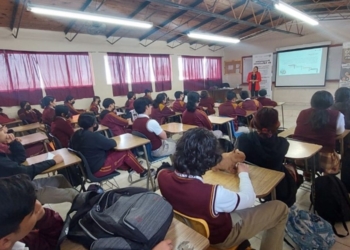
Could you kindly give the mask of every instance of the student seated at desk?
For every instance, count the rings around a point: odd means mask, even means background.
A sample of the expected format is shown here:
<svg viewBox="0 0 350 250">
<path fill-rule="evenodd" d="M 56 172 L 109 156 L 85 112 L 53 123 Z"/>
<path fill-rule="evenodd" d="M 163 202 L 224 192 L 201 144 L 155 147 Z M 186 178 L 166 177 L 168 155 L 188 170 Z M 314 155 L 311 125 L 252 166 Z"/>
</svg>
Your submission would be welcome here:
<svg viewBox="0 0 350 250">
<path fill-rule="evenodd" d="M 311 97 L 311 108 L 306 109 L 301 111 L 296 122 L 296 126 L 293 138 L 303 141 L 320 145 L 322 145 L 322 149 L 319 153 L 319 161 L 320 171 L 323 171 L 327 174 L 334 174 L 339 172 L 340 164 L 340 160 L 338 155 L 335 151 L 336 137 L 344 132 L 345 126 L 344 115 L 337 110 L 329 109 L 333 104 L 333 96 L 327 91 L 318 91 Z"/>
<path fill-rule="evenodd" d="M 57 164 L 63 162 L 63 158 L 59 155 L 55 155 L 52 160 L 48 160 L 27 166 L 20 164 L 26 161 L 25 149 L 17 138 L 15 138 L 13 134 L 7 134 L 5 128 L 0 126 L 0 177 L 6 177 L 18 174 L 26 174 L 32 179 L 44 171 Z M 78 193 L 62 175 L 57 175 L 49 177 L 34 179 L 33 183 L 36 188 L 36 193 L 39 201 L 43 203 L 53 203 L 72 202 Z"/>
<path fill-rule="evenodd" d="M 131 119 L 132 117 L 132 115 L 130 111 L 134 109 L 134 102 L 136 98 L 136 94 L 135 96 L 134 92 L 128 92 L 127 96 L 128 100 L 126 101 L 125 106 L 126 117 Z"/>
<path fill-rule="evenodd" d="M 242 91 L 240 95 L 243 101 L 238 104 L 239 106 L 240 107 L 247 111 L 256 111 L 262 107 L 261 103 L 255 99 L 250 99 L 249 96 L 248 91 Z"/>
<path fill-rule="evenodd" d="M 151 93 L 152 95 L 152 91 L 148 89 L 145 89 L 144 93 L 146 94 L 142 97 L 144 97 L 148 98 L 152 103 L 153 101 L 153 99 Z"/>
<path fill-rule="evenodd" d="M 0 108 L 0 124 L 3 124 L 17 120 L 13 118 L 9 118 L 4 112 L 3 114 L 3 110 L 4 109 Z"/>
<path fill-rule="evenodd" d="M 264 89 L 261 89 L 259 92 L 259 97 L 257 99 L 261 104 L 263 106 L 270 106 L 275 107 L 277 106 L 277 102 L 273 101 L 269 98 L 266 97 L 267 93 L 268 92 Z"/>
<path fill-rule="evenodd" d="M 205 90 L 203 91 L 201 91 L 200 98 L 199 106 L 207 108 L 206 110 L 207 110 L 208 115 L 210 115 L 215 114 L 214 105 L 214 100 L 213 98 L 209 96 L 208 92 Z"/>
<path fill-rule="evenodd" d="M 0 250 L 50 250 L 55 249 L 63 226 L 63 221 L 59 214 L 50 209 L 42 207 L 41 203 L 37 200 L 35 188 L 26 175 L 16 175 L 6 178 L 0 178 L 0 199 L 2 204 L 0 207 Z"/>
<path fill-rule="evenodd" d="M 134 104 L 135 110 L 138 114 L 136 119 L 133 124 L 133 130 L 143 134 L 145 136 L 150 140 L 152 147 L 152 156 L 156 157 L 160 157 L 170 155 L 175 152 L 175 142 L 167 137 L 166 133 L 161 127 L 157 121 L 148 117 L 152 111 L 152 102 L 147 98 L 142 97 L 135 100 Z"/>
<path fill-rule="evenodd" d="M 202 128 L 195 128 L 186 132 L 178 141 L 176 147 L 176 151 L 173 157 L 173 163 L 176 171 L 164 169 L 158 173 L 158 181 L 161 193 L 164 197 L 173 207 L 173 209 L 188 216 L 204 219 L 208 224 L 210 233 L 209 240 L 214 247 L 221 249 L 226 249 L 237 246 L 245 240 L 252 238 L 261 231 L 265 231 L 261 243 L 260 250 L 283 250 L 283 244 L 284 232 L 288 215 L 288 207 L 280 201 L 272 201 L 253 207 L 255 202 L 255 193 L 249 175 L 249 169 L 247 165 L 243 163 L 238 163 L 237 168 L 240 181 L 238 194 L 219 185 L 204 184 L 202 177 L 209 170 L 222 160 L 219 143 L 215 136 L 207 130 Z"/>
<path fill-rule="evenodd" d="M 182 116 L 182 120 L 183 124 L 185 124 L 194 125 L 199 127 L 203 127 L 209 130 L 214 134 L 216 138 L 221 138 L 224 134 L 219 130 L 212 131 L 213 127 L 206 113 L 203 111 L 199 109 L 199 100 L 200 98 L 198 93 L 196 92 L 189 92 L 188 95 L 188 101 L 186 105 L 186 109 L 183 114 Z"/>
<path fill-rule="evenodd" d="M 68 148 L 70 139 L 74 133 L 74 131 L 71 123 L 69 119 L 71 116 L 70 112 L 68 107 L 64 105 L 57 105 L 55 108 L 55 113 L 56 115 L 54 120 L 51 124 L 51 132 L 60 142 L 63 148 Z"/>
<path fill-rule="evenodd" d="M 297 188 L 301 185 L 301 181 L 298 185 L 294 179 L 297 175 L 296 171 L 292 168 L 293 174 L 292 176 L 283 163 L 289 148 L 289 143 L 285 138 L 277 136 L 277 131 L 280 125 L 278 118 L 278 111 L 272 108 L 263 107 L 262 109 L 258 111 L 251 122 L 252 126 L 256 131 L 241 135 L 237 139 L 235 147 L 246 154 L 246 161 L 250 162 L 258 166 L 278 171 L 285 173 L 285 176 L 276 188 L 276 193 L 277 199 L 283 201 L 290 207 L 295 203 Z"/>
<path fill-rule="evenodd" d="M 118 151 L 114 149 L 117 145 L 115 140 L 107 138 L 99 133 L 94 133 L 98 128 L 98 124 L 95 116 L 90 113 L 82 113 L 78 119 L 78 125 L 82 128 L 74 133 L 71 140 L 70 145 L 71 148 L 80 152 L 84 155 L 88 163 L 92 173 L 97 177 L 103 177 L 119 169 L 124 170 L 134 171 L 140 174 L 140 178 L 147 176 L 148 171 L 143 168 L 139 163 L 130 150 Z"/>
<path fill-rule="evenodd" d="M 114 136 L 117 136 L 122 134 L 129 133 L 132 131 L 126 127 L 133 124 L 132 123 L 130 119 L 127 120 L 119 116 L 115 113 L 115 101 L 111 98 L 105 98 L 103 102 L 103 106 L 105 109 L 101 112 L 100 117 L 100 123 L 103 125 L 108 127 L 112 132 Z"/>
<path fill-rule="evenodd" d="M 219 111 L 219 116 L 222 116 L 231 117 L 235 119 L 234 121 L 235 131 L 240 132 L 248 133 L 249 132 L 249 128 L 244 126 L 239 126 L 238 120 L 238 116 L 244 116 L 246 115 L 246 111 L 238 106 L 235 102 L 236 100 L 236 96 L 235 92 L 231 91 L 228 91 L 226 95 L 226 102 L 221 104 L 220 105 L 218 109 Z"/>
<path fill-rule="evenodd" d="M 90 105 L 89 111 L 91 111 L 96 115 L 100 114 L 101 111 L 101 107 L 100 106 L 101 100 L 99 96 L 94 96 L 93 99 L 92 103 Z"/>
<path fill-rule="evenodd" d="M 51 124 L 55 116 L 55 112 L 56 100 L 54 97 L 50 96 L 45 96 L 41 101 L 41 106 L 44 110 L 42 116 L 42 121 L 43 123 L 48 125 L 51 126 Z"/>
<path fill-rule="evenodd" d="M 337 89 L 335 93 L 335 102 L 332 106 L 331 109 L 340 111 L 344 116 L 345 122 L 345 129 L 350 129 L 350 89 L 347 87 L 342 87 L 338 89 Z"/>
<path fill-rule="evenodd" d="M 179 91 L 176 91 L 174 95 L 176 99 L 174 103 L 173 102 L 173 107 L 172 107 L 175 112 L 181 112 L 181 113 L 185 111 L 186 110 L 186 106 L 184 100 L 183 102 L 184 96 L 183 92 Z"/>
<path fill-rule="evenodd" d="M 73 105 L 75 104 L 75 98 L 73 96 L 69 95 L 68 95 L 65 100 L 64 105 L 68 107 L 70 112 L 73 115 L 71 116 L 76 115 L 86 112 L 84 111 L 86 110 L 79 109 L 75 109 Z"/>
<path fill-rule="evenodd" d="M 19 117 L 22 121 L 24 121 L 29 124 L 35 123 L 37 122 L 41 122 L 42 115 L 41 112 L 36 109 L 33 109 L 28 101 L 21 101 L 20 104 L 21 109 L 19 109 L 17 113 Z"/>
<path fill-rule="evenodd" d="M 175 115 L 175 111 L 166 106 L 166 97 L 164 93 L 159 93 L 153 103 L 153 106 L 151 115 L 150 115 L 152 119 L 154 119 L 160 124 L 164 124 L 168 116 Z"/>
</svg>

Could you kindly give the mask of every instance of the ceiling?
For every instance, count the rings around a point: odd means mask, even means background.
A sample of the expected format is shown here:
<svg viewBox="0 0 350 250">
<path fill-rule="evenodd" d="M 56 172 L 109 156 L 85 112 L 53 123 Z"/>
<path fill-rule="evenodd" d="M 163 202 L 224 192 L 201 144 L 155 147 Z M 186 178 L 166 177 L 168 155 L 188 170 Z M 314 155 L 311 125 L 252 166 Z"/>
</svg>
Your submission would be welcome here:
<svg viewBox="0 0 350 250">
<path fill-rule="evenodd" d="M 270 30 L 292 36 L 303 36 L 303 24 L 297 21 L 285 16 L 273 8 L 273 2 L 269 0 L 145 0 L 34 0 L 0 0 L 0 27 L 6 27 L 12 30 L 15 37 L 20 33 L 20 29 L 30 29 L 60 31 L 71 41 L 80 33 L 106 36 L 106 40 L 112 44 L 117 42 L 124 37 L 139 39 L 141 44 L 146 47 L 155 41 L 166 41 L 169 47 L 173 48 L 188 42 L 193 49 L 197 49 L 207 45 L 212 48 L 221 49 L 223 45 L 189 39 L 186 34 L 191 31 L 198 31 L 239 38 L 244 40 Z M 138 20 L 145 20 L 153 23 L 154 27 L 148 30 L 135 29 L 83 21 L 76 21 L 63 18 L 44 16 L 28 12 L 25 7 L 28 2 L 36 4 L 95 13 L 106 15 L 131 18 Z M 350 0 L 322 0 L 318 1 L 306 0 L 286 0 L 286 2 L 321 21 L 326 20 L 335 20 L 350 19 Z"/>
</svg>

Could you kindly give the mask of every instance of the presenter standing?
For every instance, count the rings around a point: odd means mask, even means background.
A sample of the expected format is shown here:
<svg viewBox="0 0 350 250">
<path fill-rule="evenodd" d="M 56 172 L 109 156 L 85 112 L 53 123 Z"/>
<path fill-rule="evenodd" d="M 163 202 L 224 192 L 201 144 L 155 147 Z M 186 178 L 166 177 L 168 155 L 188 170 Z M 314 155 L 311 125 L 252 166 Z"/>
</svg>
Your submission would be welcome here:
<svg viewBox="0 0 350 250">
<path fill-rule="evenodd" d="M 259 67 L 255 66 L 252 71 L 248 74 L 247 81 L 249 85 L 249 89 L 251 92 L 251 97 L 258 97 L 258 92 L 260 89 L 261 75 L 259 71 L 258 73 L 258 68 Z"/>
</svg>

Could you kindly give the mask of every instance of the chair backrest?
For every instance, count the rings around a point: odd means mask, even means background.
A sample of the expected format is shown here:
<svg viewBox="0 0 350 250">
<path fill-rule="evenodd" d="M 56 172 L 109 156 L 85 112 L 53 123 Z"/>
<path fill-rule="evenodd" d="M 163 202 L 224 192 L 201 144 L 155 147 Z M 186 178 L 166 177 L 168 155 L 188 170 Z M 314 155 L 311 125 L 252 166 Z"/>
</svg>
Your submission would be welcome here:
<svg viewBox="0 0 350 250">
<path fill-rule="evenodd" d="M 174 217 L 185 224 L 190 227 L 197 232 L 207 238 L 209 238 L 210 233 L 208 225 L 206 221 L 202 219 L 198 218 L 190 217 L 179 212 L 175 210 L 173 210 L 174 212 Z"/>
<path fill-rule="evenodd" d="M 242 133 L 243 132 L 237 132 L 235 131 L 234 122 L 235 118 L 234 120 L 230 121 L 229 122 L 231 126 L 231 131 L 235 138 L 237 139 Z M 222 117 L 227 117 L 225 116 L 219 116 Z"/>
<path fill-rule="evenodd" d="M 61 143 L 58 138 L 53 135 L 50 133 L 48 133 L 48 137 L 51 143 L 52 142 L 54 144 L 55 150 L 57 150 L 63 148 Z"/>
<path fill-rule="evenodd" d="M 146 148 L 148 159 L 150 162 L 157 160 L 152 156 L 152 146 L 150 142 L 145 145 L 146 147 Z M 139 137 L 143 138 L 148 139 L 145 135 L 137 131 L 132 131 L 132 134 Z M 142 148 L 141 146 L 140 148 Z"/>
<path fill-rule="evenodd" d="M 138 115 L 134 109 L 132 110 L 130 110 L 131 116 L 132 121 L 135 121 Z"/>
</svg>

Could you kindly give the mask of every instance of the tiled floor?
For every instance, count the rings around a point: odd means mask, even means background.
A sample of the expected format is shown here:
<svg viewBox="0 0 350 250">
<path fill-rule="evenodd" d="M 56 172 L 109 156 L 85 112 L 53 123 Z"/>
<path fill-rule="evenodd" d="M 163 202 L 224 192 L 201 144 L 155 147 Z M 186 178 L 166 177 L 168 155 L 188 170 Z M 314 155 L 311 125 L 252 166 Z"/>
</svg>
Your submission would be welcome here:
<svg viewBox="0 0 350 250">
<path fill-rule="evenodd" d="M 287 128 L 295 125 L 295 121 L 300 111 L 310 106 L 308 104 L 292 103 L 288 103 L 284 105 L 284 126 Z M 297 195 L 297 200 L 296 204 L 299 209 L 308 210 L 310 203 L 310 198 L 309 200 L 310 193 L 304 188 L 299 188 Z M 350 236 L 343 238 L 337 238 L 336 243 L 331 250 L 343 250 L 350 249 Z M 60 213 L 63 218 L 65 218 L 66 214 L 70 207 L 70 203 L 63 203 L 61 204 L 49 204 L 50 207 Z M 115 178 L 120 187 L 124 187 L 129 186 L 127 179 L 127 172 L 122 170 L 121 175 Z M 253 248 L 258 249 L 260 248 L 261 236 L 263 234 L 259 234 L 249 240 Z M 133 185 L 134 186 L 146 187 L 146 180 L 141 181 Z M 342 225 L 336 225 L 337 230 L 339 227 L 339 233 L 343 232 Z M 160 166 L 162 162 L 158 162 L 151 167 L 155 168 Z M 284 243 L 284 248 L 282 248 L 286 250 L 293 249 Z M 280 107 L 276 107 L 279 110 L 281 123 L 282 123 Z M 135 174 L 134 177 L 136 179 L 139 177 Z M 348 227 L 350 227 L 350 222 L 348 222 Z M 260 204 L 257 200 L 256 205 Z M 170 162 L 170 158 L 166 160 Z"/>
</svg>

